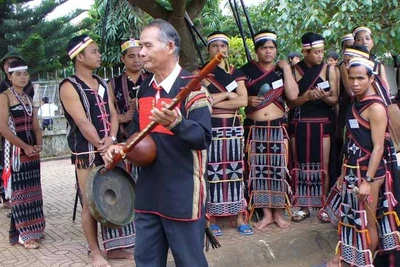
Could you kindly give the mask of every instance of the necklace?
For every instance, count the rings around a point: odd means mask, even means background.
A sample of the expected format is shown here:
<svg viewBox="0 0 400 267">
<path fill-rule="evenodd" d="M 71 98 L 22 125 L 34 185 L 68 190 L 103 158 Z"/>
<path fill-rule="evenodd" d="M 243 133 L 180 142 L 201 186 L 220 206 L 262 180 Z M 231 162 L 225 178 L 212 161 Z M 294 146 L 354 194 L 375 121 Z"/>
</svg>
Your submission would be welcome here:
<svg viewBox="0 0 400 267">
<path fill-rule="evenodd" d="M 130 74 L 129 76 L 127 72 L 126 75 L 129 81 L 132 82 L 133 86 L 134 85 L 133 89 L 135 89 L 136 85 L 136 81 L 135 83 L 132 78 L 131 79 Z M 138 82 L 141 76 L 140 73 L 137 80 L 137 82 Z"/>
<path fill-rule="evenodd" d="M 15 96 L 22 106 L 25 112 L 28 116 L 32 116 L 33 108 L 32 102 L 31 101 L 29 97 L 23 92 L 21 95 L 16 92 L 14 88 L 10 87 L 9 89 Z M 28 102 L 28 104 L 25 103 Z"/>
</svg>

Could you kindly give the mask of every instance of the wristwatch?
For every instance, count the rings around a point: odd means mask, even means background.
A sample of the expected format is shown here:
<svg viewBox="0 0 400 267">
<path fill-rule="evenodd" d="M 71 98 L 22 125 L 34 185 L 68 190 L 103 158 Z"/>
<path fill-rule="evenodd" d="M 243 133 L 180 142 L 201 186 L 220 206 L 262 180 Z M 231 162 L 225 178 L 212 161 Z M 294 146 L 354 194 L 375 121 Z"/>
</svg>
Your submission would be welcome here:
<svg viewBox="0 0 400 267">
<path fill-rule="evenodd" d="M 117 140 L 115 136 L 110 136 L 114 145 L 115 144 L 117 143 Z"/>
<path fill-rule="evenodd" d="M 369 183 L 375 182 L 373 181 L 375 180 L 371 177 L 367 175 L 366 174 L 365 180 Z"/>
</svg>

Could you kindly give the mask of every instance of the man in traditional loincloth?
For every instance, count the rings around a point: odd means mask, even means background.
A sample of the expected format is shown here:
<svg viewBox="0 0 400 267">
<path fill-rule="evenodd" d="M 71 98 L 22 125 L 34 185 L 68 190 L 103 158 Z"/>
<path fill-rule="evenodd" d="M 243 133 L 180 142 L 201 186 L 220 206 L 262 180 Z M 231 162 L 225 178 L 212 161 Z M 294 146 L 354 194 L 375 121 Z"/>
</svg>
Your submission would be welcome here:
<svg viewBox="0 0 400 267">
<path fill-rule="evenodd" d="M 299 97 L 294 100 L 287 100 L 288 105 L 291 109 L 289 116 L 290 123 L 289 128 L 292 144 L 293 163 L 294 167 L 292 171 L 294 197 L 292 205 L 302 208 L 293 214 L 292 221 L 297 222 L 302 221 L 310 216 L 309 208 L 319 208 L 323 207 L 329 188 L 329 164 L 331 144 L 331 136 L 333 132 L 332 119 L 334 115 L 332 108 L 336 106 L 338 99 L 336 71 L 323 63 L 324 51 L 324 39 L 321 35 L 309 32 L 303 35 L 302 39 L 304 59 L 294 66 L 294 75 L 299 87 Z M 319 212 L 319 217 L 322 222 L 329 222 L 329 218 L 325 212 Z"/>
<path fill-rule="evenodd" d="M 115 97 L 116 109 L 118 114 L 119 130 L 117 137 L 118 142 L 125 141 L 127 138 L 126 133 L 128 124 L 133 118 L 133 114 L 136 108 L 136 95 L 142 81 L 149 75 L 144 71 L 143 66 L 139 53 L 141 49 L 140 42 L 139 40 L 131 38 L 121 44 L 121 60 L 125 67 L 125 71 L 120 75 L 111 79 L 108 83 L 108 86 L 111 87 Z"/>
<path fill-rule="evenodd" d="M 288 135 L 282 124 L 285 113 L 285 99 L 294 100 L 298 94 L 298 86 L 293 77 L 289 64 L 285 61 L 274 62 L 277 55 L 277 37 L 275 31 L 263 30 L 255 34 L 254 41 L 258 62 L 249 62 L 240 69 L 246 76 L 246 86 L 248 93 L 248 105 L 245 110 L 246 116 L 244 123 L 246 142 L 246 151 L 249 177 L 248 178 L 251 215 L 255 208 L 263 208 L 263 218 L 255 224 L 256 229 L 261 229 L 270 224 L 276 223 L 279 227 L 285 228 L 291 224 L 282 217 L 282 210 L 286 208 L 290 210 L 291 204 L 289 198 L 290 187 L 287 181 L 289 174 L 288 168 L 289 150 Z"/>
<path fill-rule="evenodd" d="M 400 265 L 399 213 L 400 209 L 398 203 L 400 196 L 400 188 L 396 155 L 388 128 L 389 123 L 387 107 L 382 98 L 378 95 L 373 87 L 374 79 L 374 62 L 366 58 L 357 57 L 350 59 L 348 72 L 349 84 L 354 95 L 346 117 L 346 135 L 344 147 L 344 158 L 342 170 L 342 174 L 338 180 L 337 185 L 341 194 L 339 234 L 338 254 L 332 260 L 320 266 L 337 266 L 342 262 L 352 266 L 359 266 L 394 267 Z"/>
<path fill-rule="evenodd" d="M 245 189 L 243 176 L 244 164 L 244 131 L 239 114 L 239 108 L 247 106 L 247 93 L 244 82 L 245 78 L 242 72 L 238 71 L 234 66 L 230 65 L 228 59 L 222 61 L 212 72 L 213 76 L 203 80 L 204 84 L 213 97 L 212 122 L 212 128 L 213 139 L 209 149 L 208 160 L 208 180 L 209 186 L 208 195 L 207 212 L 211 217 L 211 223 L 210 227 L 217 236 L 222 235 L 222 231 L 217 222 L 217 217 L 229 216 L 233 216 L 236 223 L 236 227 L 240 234 L 245 235 L 251 235 L 253 232 L 250 226 L 246 221 L 247 217 L 247 204 L 244 194 Z M 227 56 L 229 47 L 228 43 L 230 39 L 223 33 L 218 31 L 210 34 L 207 39 L 208 49 L 211 59 L 218 53 L 221 52 Z"/>
<path fill-rule="evenodd" d="M 131 131 L 128 127 L 133 118 L 133 115 L 136 110 L 136 102 L 137 100 L 136 95 L 141 83 L 149 75 L 143 68 L 143 63 L 141 60 L 139 52 L 141 51 L 140 41 L 136 39 L 131 38 L 121 44 L 121 60 L 125 67 L 125 71 L 120 75 L 111 79 L 108 83 L 108 85 L 114 93 L 116 110 L 118 115 L 119 129 L 117 136 L 118 142 L 126 141 L 129 136 L 127 136 L 127 132 Z M 131 173 L 135 180 L 137 179 L 139 168 L 126 161 L 125 164 L 126 170 Z"/>
<path fill-rule="evenodd" d="M 79 186 L 83 197 L 82 224 L 85 236 L 89 246 L 89 252 L 94 267 L 110 266 L 100 251 L 97 238 L 97 223 L 90 213 L 85 195 L 85 186 L 88 176 L 94 167 L 103 163 L 101 153 L 105 153 L 108 147 L 115 142 L 118 128 L 117 114 L 114 107 L 114 101 L 112 92 L 107 87 L 106 83 L 100 78 L 93 74 L 93 70 L 101 66 L 101 56 L 97 45 L 88 35 L 81 35 L 70 39 L 67 48 L 68 54 L 76 69 L 75 75 L 64 79 L 60 84 L 60 97 L 68 124 L 68 134 L 67 138 L 69 146 L 72 152 L 71 159 L 76 168 Z M 103 244 L 108 258 L 132 258 L 132 254 L 122 249 L 135 245 L 133 222 L 120 229 L 110 229 L 102 226 Z"/>
</svg>

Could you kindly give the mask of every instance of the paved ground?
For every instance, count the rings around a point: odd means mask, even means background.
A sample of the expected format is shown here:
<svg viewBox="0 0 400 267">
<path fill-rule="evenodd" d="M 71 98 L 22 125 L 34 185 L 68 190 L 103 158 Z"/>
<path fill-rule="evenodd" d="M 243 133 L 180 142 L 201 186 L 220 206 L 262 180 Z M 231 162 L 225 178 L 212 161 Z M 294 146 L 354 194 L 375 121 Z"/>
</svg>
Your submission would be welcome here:
<svg viewBox="0 0 400 267">
<path fill-rule="evenodd" d="M 0 266 L 34 267 L 45 266 L 90 266 L 85 241 L 80 222 L 80 206 L 76 221 L 72 222 L 72 215 L 75 192 L 75 182 L 73 166 L 69 164 L 69 160 L 52 161 L 42 162 L 42 181 L 44 201 L 44 208 L 47 226 L 45 232 L 45 238 L 42 242 L 42 246 L 37 250 L 26 250 L 21 245 L 12 246 L 8 244 L 8 238 L 9 220 L 6 216 L 8 210 L 0 208 Z M 228 219 L 221 223 L 224 234 L 220 239 L 223 247 L 217 250 L 211 250 L 206 254 L 210 266 L 226 267 L 259 266 L 311 266 L 321 262 L 332 254 L 337 240 L 335 231 L 328 226 L 320 223 L 314 217 L 301 223 L 293 224 L 290 228 L 283 230 L 275 226 L 271 226 L 261 231 L 255 230 L 254 236 L 240 236 L 231 226 Z M 134 266 L 134 262 L 130 260 L 110 262 L 112 266 Z M 172 258 L 167 266 L 174 266 Z"/>
</svg>

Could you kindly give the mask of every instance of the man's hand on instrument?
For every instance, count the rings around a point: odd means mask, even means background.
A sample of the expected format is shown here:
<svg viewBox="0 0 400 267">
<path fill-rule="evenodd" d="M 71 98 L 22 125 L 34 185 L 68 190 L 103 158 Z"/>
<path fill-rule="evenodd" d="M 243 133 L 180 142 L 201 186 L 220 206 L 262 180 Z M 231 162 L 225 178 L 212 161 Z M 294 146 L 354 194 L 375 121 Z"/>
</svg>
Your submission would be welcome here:
<svg viewBox="0 0 400 267">
<path fill-rule="evenodd" d="M 113 143 L 113 141 L 111 137 L 112 136 L 107 136 L 100 140 L 100 144 L 102 144 L 97 150 L 104 154 L 107 150 Z"/>
<path fill-rule="evenodd" d="M 161 103 L 162 107 L 160 111 L 158 108 L 152 108 L 151 113 L 150 120 L 154 121 L 166 127 L 167 127 L 173 123 L 177 120 L 182 116 L 179 109 L 177 107 L 173 110 L 168 110 L 167 107 L 168 105 L 164 102 Z"/>
<path fill-rule="evenodd" d="M 114 155 L 118 154 L 123 147 L 123 145 L 121 144 L 115 144 L 117 145 L 112 145 L 107 149 L 105 153 L 101 153 L 103 159 L 105 163 L 105 165 L 107 165 L 113 161 Z"/>
</svg>

